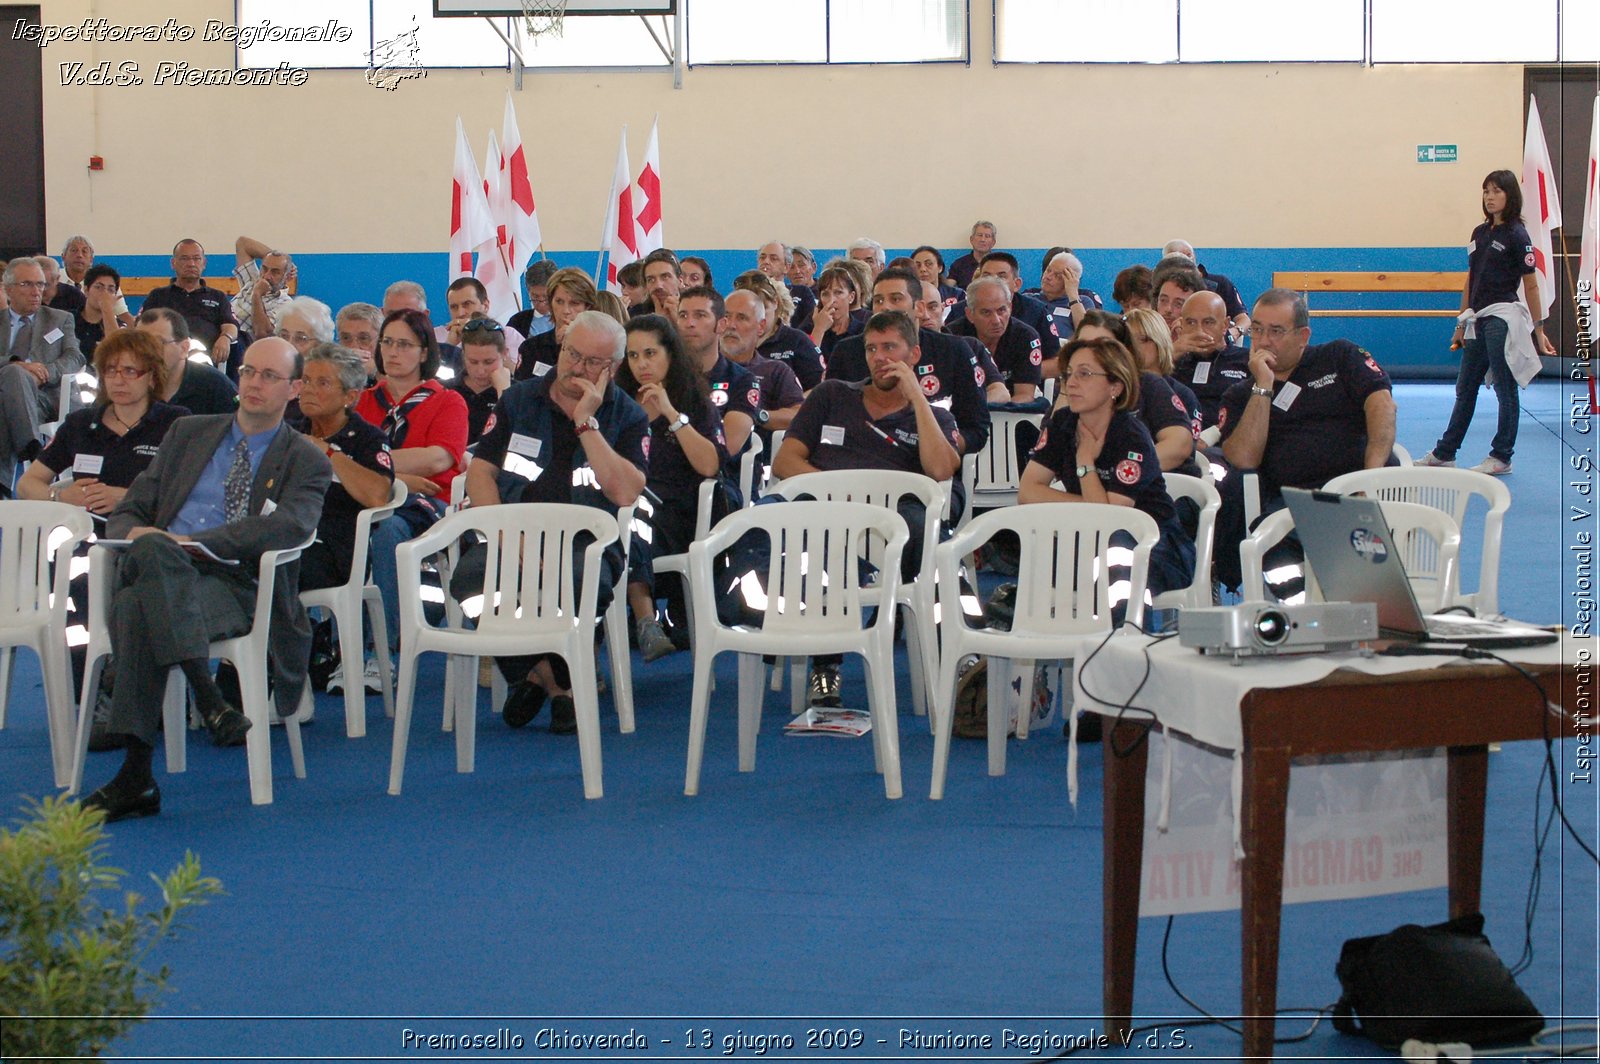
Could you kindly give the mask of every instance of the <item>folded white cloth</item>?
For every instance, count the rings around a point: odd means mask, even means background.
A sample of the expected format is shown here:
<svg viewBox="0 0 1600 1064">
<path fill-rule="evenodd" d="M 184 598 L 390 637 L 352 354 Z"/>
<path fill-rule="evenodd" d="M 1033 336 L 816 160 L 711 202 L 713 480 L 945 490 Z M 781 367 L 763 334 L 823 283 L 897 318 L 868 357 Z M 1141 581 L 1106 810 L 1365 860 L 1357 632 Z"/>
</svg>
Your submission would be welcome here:
<svg viewBox="0 0 1600 1064">
<path fill-rule="evenodd" d="M 1465 326 L 1464 338 L 1471 339 L 1476 337 L 1476 320 L 1486 316 L 1494 316 L 1506 321 L 1508 330 L 1505 346 L 1506 362 L 1519 386 L 1526 388 L 1542 369 L 1542 363 L 1534 343 L 1533 334 L 1534 325 L 1528 308 L 1520 302 L 1503 302 L 1490 305 L 1478 311 L 1463 310 L 1457 320 Z"/>
</svg>

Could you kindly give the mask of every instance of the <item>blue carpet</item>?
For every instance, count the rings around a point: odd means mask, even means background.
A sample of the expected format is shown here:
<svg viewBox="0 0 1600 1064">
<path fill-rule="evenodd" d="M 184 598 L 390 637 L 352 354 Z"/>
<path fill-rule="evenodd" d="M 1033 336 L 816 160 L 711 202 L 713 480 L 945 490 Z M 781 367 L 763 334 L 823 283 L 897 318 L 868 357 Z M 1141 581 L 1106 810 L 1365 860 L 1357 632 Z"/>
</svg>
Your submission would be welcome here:
<svg viewBox="0 0 1600 1064">
<path fill-rule="evenodd" d="M 733 658 L 722 659 L 699 797 L 682 796 L 690 673 L 686 654 L 647 666 L 634 659 L 638 733 L 621 737 L 603 697 L 605 798 L 583 800 L 575 740 L 545 733 L 546 718 L 515 732 L 481 709 L 476 773 L 456 774 L 452 736 L 439 731 L 440 658 L 425 659 L 402 797 L 385 795 L 391 728 L 371 698 L 367 738 L 345 740 L 341 701 L 319 696 L 317 722 L 305 730 L 308 780 L 293 779 L 281 735 L 275 735 L 275 805 L 249 806 L 242 751 L 218 751 L 191 735 L 188 773 L 160 776 L 165 813 L 110 828 L 110 856 L 138 890 L 193 849 L 229 894 L 196 912 L 184 937 L 156 952 L 175 986 L 155 1018 L 114 1047 L 128 1057 L 176 1059 L 437 1059 L 473 1055 L 525 1060 L 583 1056 L 587 1050 L 538 1048 L 537 1031 L 647 1035 L 650 1048 L 594 1052 L 620 1059 L 723 1055 L 834 1058 L 940 1055 L 1023 1058 L 1100 1027 L 1100 749 L 1084 751 L 1079 808 L 1066 802 L 1064 743 L 1058 731 L 1011 743 L 1006 777 L 987 777 L 983 742 L 955 743 L 945 801 L 927 802 L 932 746 L 925 720 L 903 713 L 900 726 L 906 798 L 887 802 L 866 741 L 783 737 L 788 695 L 769 694 L 754 774 L 736 771 Z M 1506 611 L 1544 622 L 1570 617 L 1562 492 L 1569 457 L 1590 444 L 1573 440 L 1557 385 L 1541 383 L 1527 393 L 1501 583 Z M 1531 965 L 1518 981 L 1549 1016 L 1593 1014 L 1596 991 L 1596 870 L 1556 834 L 1545 857 Z M 1332 968 L 1344 939 L 1445 918 L 1443 890 L 1360 901 L 1299 905 L 1285 909 L 1279 999 L 1284 1006 L 1326 1006 L 1339 995 Z M 1488 934 L 1508 963 L 1521 951 L 1542 747 L 1522 742 L 1492 757 L 1484 900 Z M 1198 1003 L 1224 1015 L 1238 1010 L 1238 914 L 1179 917 L 1169 949 L 1173 978 Z M 13 684 L 10 722 L 0 737 L 0 788 L 8 797 L 51 790 L 37 668 L 23 654 Z M 1194 1017 L 1165 984 L 1159 955 L 1164 919 L 1142 922 L 1135 1005 L 1143 1016 Z M 1417 455 L 1429 448 L 1449 411 L 1448 386 L 1401 386 L 1401 440 Z M 1183 1042 L 1106 1054 L 1148 1059 L 1237 1056 L 1236 1036 L 1183 1023 Z M 1325 1059 L 1384 1054 L 1323 1024 L 1308 1042 L 1282 1047 L 1280 1056 Z M 403 1043 L 405 1031 L 522 1038 L 522 1047 L 451 1053 Z M 900 1051 L 901 1028 L 928 1036 L 989 1034 L 991 1050 Z M 1570 816 L 1595 839 L 1596 799 L 1593 785 L 1565 788 Z M 861 1030 L 860 1048 L 806 1050 L 807 1030 Z M 1483 410 L 1461 458 L 1485 453 L 1489 410 Z M 89 786 L 108 777 L 119 756 L 90 755 Z M 846 663 L 846 691 L 863 691 L 859 665 Z M 1557 763 L 1574 766 L 1573 744 L 1560 745 Z M 1038 1039 L 1001 1042 L 1006 1028 Z M 687 1050 L 687 1032 L 713 1048 Z"/>
</svg>

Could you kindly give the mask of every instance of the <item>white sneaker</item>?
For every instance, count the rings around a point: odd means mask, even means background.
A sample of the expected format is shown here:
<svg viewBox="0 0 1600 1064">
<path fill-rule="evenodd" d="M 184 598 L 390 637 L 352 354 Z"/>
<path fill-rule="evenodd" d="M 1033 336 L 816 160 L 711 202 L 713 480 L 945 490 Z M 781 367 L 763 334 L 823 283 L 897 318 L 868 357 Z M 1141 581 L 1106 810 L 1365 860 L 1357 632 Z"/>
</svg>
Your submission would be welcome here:
<svg viewBox="0 0 1600 1064">
<path fill-rule="evenodd" d="M 1414 465 L 1426 467 L 1456 467 L 1455 459 L 1439 459 L 1431 449 L 1430 451 L 1414 460 Z"/>
<path fill-rule="evenodd" d="M 1512 464 L 1490 455 L 1471 469 L 1474 471 L 1494 476 L 1502 476 L 1512 473 Z"/>
<path fill-rule="evenodd" d="M 370 657 L 365 660 L 363 671 L 363 682 L 366 693 L 371 694 L 382 694 L 382 685 L 378 662 L 375 657 Z"/>
<path fill-rule="evenodd" d="M 326 688 L 326 693 L 334 695 L 342 695 L 344 690 L 344 677 L 343 662 L 341 661 L 334 669 L 329 677 Z"/>
</svg>

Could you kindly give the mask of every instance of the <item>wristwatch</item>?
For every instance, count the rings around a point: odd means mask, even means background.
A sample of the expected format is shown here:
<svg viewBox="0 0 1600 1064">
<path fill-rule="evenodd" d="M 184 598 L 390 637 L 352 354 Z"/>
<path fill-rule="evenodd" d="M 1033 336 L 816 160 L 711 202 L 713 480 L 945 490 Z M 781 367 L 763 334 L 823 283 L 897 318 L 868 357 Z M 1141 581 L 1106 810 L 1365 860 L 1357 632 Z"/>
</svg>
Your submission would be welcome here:
<svg viewBox="0 0 1600 1064">
<path fill-rule="evenodd" d="M 668 432 L 675 435 L 690 424 L 690 419 L 688 415 L 680 412 L 676 420 L 667 427 Z"/>
<path fill-rule="evenodd" d="M 1253 396 L 1262 396 L 1271 398 L 1273 394 L 1271 387 L 1264 387 L 1252 384 L 1250 391 Z"/>
<path fill-rule="evenodd" d="M 598 430 L 600 426 L 596 417 L 590 416 L 586 421 L 575 424 L 575 435 L 580 436 L 589 431 L 594 430 Z"/>
<path fill-rule="evenodd" d="M 768 423 L 770 419 L 770 412 L 765 409 L 758 409 L 755 418 L 756 423 L 764 425 Z"/>
<path fill-rule="evenodd" d="M 1089 475 L 1092 467 L 1084 465 L 1078 465 L 1075 469 L 1075 475 L 1080 481 L 1086 479 Z"/>
</svg>

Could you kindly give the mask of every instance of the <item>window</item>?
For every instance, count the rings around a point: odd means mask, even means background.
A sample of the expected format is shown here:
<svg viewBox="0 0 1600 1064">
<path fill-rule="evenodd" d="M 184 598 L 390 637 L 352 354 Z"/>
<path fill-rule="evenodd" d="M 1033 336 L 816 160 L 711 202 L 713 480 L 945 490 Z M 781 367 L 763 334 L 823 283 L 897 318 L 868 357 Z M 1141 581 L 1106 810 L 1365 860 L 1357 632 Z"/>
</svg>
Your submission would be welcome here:
<svg viewBox="0 0 1600 1064">
<path fill-rule="evenodd" d="M 686 3 L 688 60 L 691 65 L 731 63 L 848 63 L 958 61 L 967 57 L 967 0 L 682 0 Z"/>
<path fill-rule="evenodd" d="M 1600 62 L 1600 0 L 1563 0 L 1561 7 L 1561 60 L 1568 62 Z"/>
<path fill-rule="evenodd" d="M 1364 59 L 1365 0 L 1294 0 L 1293 4 L 1277 0 L 1183 0 L 1180 10 L 1179 53 L 1183 62 L 1265 61 L 1270 62 L 1318 61 L 1360 62 Z"/>
<path fill-rule="evenodd" d="M 1600 0 L 1387 0 L 991 0 L 995 16 L 995 62 L 1128 63 L 1214 62 L 1535 63 L 1600 61 Z"/>
<path fill-rule="evenodd" d="M 398 66 L 449 67 L 507 67 L 510 59 L 506 44 L 482 18 L 435 18 L 431 0 L 339 0 L 237 0 L 237 24 L 241 33 L 237 54 L 239 68 L 271 68 L 282 62 L 301 68 L 367 68 L 375 51 Z M 351 31 L 347 42 L 284 41 L 266 40 L 244 47 L 246 32 L 262 26 L 297 29 L 326 26 L 331 20 Z M 508 31 L 507 18 L 498 18 L 501 31 Z"/>
<path fill-rule="evenodd" d="M 1555 0 L 1522 0 L 1512 5 L 1499 0 L 1453 0 L 1445 6 L 1434 0 L 1370 0 L 1372 27 L 1372 62 L 1493 62 L 1538 63 L 1556 61 L 1557 25 Z"/>
<path fill-rule="evenodd" d="M 1177 0 L 997 0 L 996 60 L 1002 62 L 1161 63 L 1177 61 Z"/>
</svg>

